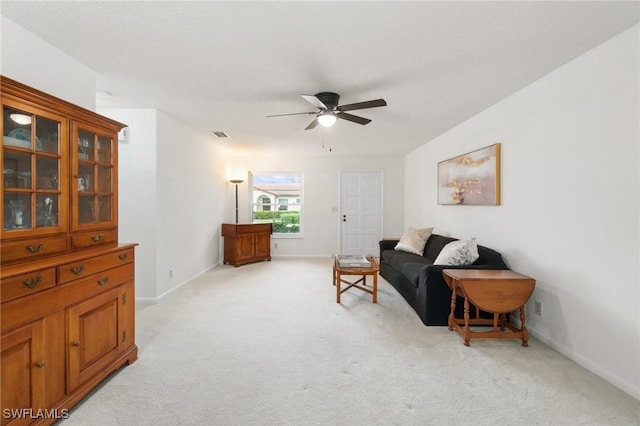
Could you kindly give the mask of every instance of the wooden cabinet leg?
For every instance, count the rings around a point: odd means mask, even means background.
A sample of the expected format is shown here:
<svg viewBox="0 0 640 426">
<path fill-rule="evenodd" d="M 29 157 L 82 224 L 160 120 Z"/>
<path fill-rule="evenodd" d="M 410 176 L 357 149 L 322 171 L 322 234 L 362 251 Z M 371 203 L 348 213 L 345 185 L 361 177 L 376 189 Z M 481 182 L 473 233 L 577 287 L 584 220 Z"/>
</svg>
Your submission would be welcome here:
<svg viewBox="0 0 640 426">
<path fill-rule="evenodd" d="M 528 331 L 526 327 L 526 320 L 525 307 L 523 304 L 520 309 L 521 332 L 522 336 L 522 346 L 528 347 Z"/>
<path fill-rule="evenodd" d="M 467 297 L 465 297 L 464 302 L 464 344 L 465 346 L 469 346 L 469 342 L 471 337 L 470 326 L 469 327 L 470 313 L 470 308 L 469 303 Z"/>
</svg>

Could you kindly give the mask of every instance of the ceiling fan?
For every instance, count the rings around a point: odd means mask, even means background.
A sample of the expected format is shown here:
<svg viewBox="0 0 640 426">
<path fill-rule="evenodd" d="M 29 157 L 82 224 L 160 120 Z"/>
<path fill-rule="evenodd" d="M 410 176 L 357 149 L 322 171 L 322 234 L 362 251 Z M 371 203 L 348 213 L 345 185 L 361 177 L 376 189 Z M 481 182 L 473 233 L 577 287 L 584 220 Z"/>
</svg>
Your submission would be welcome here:
<svg viewBox="0 0 640 426">
<path fill-rule="evenodd" d="M 306 130 L 313 129 L 319 124 L 325 127 L 329 127 L 333 125 L 338 118 L 353 122 L 358 124 L 365 125 L 372 121 L 366 118 L 354 115 L 346 112 L 355 110 L 385 106 L 388 105 L 384 99 L 379 99 L 343 105 L 339 105 L 339 101 L 340 95 L 332 92 L 321 92 L 314 95 L 301 95 L 305 100 L 318 109 L 318 111 L 293 113 L 272 115 L 266 117 L 272 117 L 294 115 L 316 115 L 315 119 L 304 129 Z"/>
</svg>

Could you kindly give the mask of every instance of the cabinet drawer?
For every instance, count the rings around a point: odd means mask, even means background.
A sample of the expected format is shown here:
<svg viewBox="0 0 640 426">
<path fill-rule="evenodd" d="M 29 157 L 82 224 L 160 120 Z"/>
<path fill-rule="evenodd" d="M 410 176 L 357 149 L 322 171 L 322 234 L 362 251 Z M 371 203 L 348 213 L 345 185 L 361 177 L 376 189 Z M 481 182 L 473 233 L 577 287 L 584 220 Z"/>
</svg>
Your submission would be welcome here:
<svg viewBox="0 0 640 426">
<path fill-rule="evenodd" d="M 3 279 L 1 285 L 1 300 L 4 302 L 28 295 L 47 288 L 53 287 L 55 284 L 55 268 L 49 268 L 20 275 L 9 278 Z"/>
<path fill-rule="evenodd" d="M 71 236 L 71 245 L 73 249 L 88 248 L 105 244 L 116 243 L 118 238 L 118 234 L 117 230 L 111 229 L 113 230 L 96 231 L 77 234 Z"/>
<path fill-rule="evenodd" d="M 272 233 L 272 225 L 269 223 L 265 223 L 263 224 L 247 224 L 237 225 L 237 233 L 240 234 L 252 233 L 265 232 Z"/>
<path fill-rule="evenodd" d="M 62 265 L 58 267 L 58 280 L 60 284 L 64 283 L 112 268 L 127 263 L 132 262 L 134 258 L 134 248 L 120 251 L 94 257 Z"/>
<path fill-rule="evenodd" d="M 66 236 L 56 236 L 58 237 L 42 238 L 3 243 L 0 251 L 3 263 L 13 261 L 22 260 L 26 260 L 44 255 L 53 254 L 63 252 L 68 250 L 68 241 Z"/>
<path fill-rule="evenodd" d="M 263 232 L 271 234 L 272 232 L 272 223 L 264 223 L 262 224 L 222 224 L 221 235 L 225 237 L 235 237 L 241 234 L 253 234 Z"/>
<path fill-rule="evenodd" d="M 130 262 L 121 266 L 103 271 L 81 279 L 61 285 L 57 285 L 52 288 L 37 292 L 32 295 L 23 297 L 2 303 L 2 308 L 0 312 L 0 331 L 5 332 L 25 324 L 43 316 L 60 311 L 73 304 L 78 303 L 134 280 L 134 263 Z"/>
</svg>

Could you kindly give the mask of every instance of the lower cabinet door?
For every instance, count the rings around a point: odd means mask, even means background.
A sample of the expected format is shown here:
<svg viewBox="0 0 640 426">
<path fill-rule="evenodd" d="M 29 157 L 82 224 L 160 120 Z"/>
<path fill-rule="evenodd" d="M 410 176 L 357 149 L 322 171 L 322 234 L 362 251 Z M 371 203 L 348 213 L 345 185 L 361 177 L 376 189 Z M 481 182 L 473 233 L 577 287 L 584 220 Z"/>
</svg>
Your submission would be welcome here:
<svg viewBox="0 0 640 426">
<path fill-rule="evenodd" d="M 239 234 L 237 238 L 237 261 L 251 260 L 254 256 L 254 234 L 250 233 L 245 234 Z"/>
<path fill-rule="evenodd" d="M 44 358 L 44 329 L 42 321 L 37 321 L 8 334 L 1 338 L 1 385 L 2 425 L 15 425 L 28 424 L 33 421 L 32 415 L 39 409 L 45 407 L 45 374 L 46 362 Z"/>
<path fill-rule="evenodd" d="M 46 366 L 44 366 L 45 378 L 45 407 L 51 407 L 66 395 L 66 367 L 65 344 L 66 339 L 65 332 L 66 313 L 64 309 L 53 314 L 49 315 L 43 319 L 45 348 L 44 349 Z"/>
<path fill-rule="evenodd" d="M 99 372 L 117 357 L 121 348 L 123 339 L 123 327 L 125 316 L 122 301 L 123 287 L 117 287 L 71 307 L 67 309 L 68 327 L 68 359 L 67 382 L 69 390 L 72 390 Z"/>
<path fill-rule="evenodd" d="M 266 232 L 255 233 L 255 257 L 261 260 L 270 259 L 270 234 Z"/>
</svg>

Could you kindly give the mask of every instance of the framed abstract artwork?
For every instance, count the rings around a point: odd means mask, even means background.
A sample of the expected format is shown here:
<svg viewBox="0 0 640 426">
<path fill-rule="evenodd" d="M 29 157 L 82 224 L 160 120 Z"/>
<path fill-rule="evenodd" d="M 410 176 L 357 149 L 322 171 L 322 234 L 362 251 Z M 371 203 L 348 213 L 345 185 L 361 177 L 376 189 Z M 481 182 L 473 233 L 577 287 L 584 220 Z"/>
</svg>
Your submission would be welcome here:
<svg viewBox="0 0 640 426">
<path fill-rule="evenodd" d="M 500 143 L 491 145 L 438 163 L 438 204 L 443 205 L 500 205 Z"/>
</svg>

